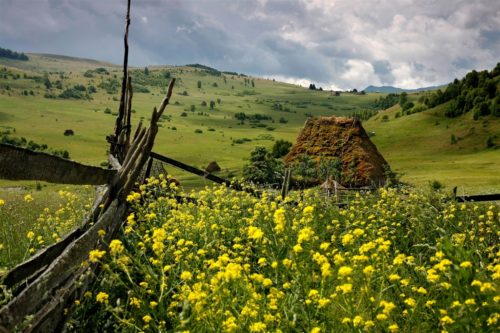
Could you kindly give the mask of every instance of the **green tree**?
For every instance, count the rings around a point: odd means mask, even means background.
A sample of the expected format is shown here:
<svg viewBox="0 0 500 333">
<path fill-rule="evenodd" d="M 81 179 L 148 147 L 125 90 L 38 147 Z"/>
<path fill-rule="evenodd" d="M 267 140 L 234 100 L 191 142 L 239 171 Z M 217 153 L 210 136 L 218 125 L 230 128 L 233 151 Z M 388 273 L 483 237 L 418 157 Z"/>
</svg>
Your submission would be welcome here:
<svg viewBox="0 0 500 333">
<path fill-rule="evenodd" d="M 197 84 L 198 89 L 201 89 L 202 85 L 202 82 L 200 81 L 198 81 Z"/>
<path fill-rule="evenodd" d="M 318 169 L 318 176 L 321 181 L 326 180 L 330 175 L 335 181 L 340 181 L 341 177 L 342 166 L 342 162 L 339 158 L 335 157 L 322 157 L 319 164 Z"/>
<path fill-rule="evenodd" d="M 46 89 L 50 89 L 52 88 L 52 84 L 48 76 L 45 76 L 44 80 L 44 84 L 46 88 Z"/>
<path fill-rule="evenodd" d="M 275 158 L 280 158 L 284 156 L 289 153 L 291 146 L 292 148 L 292 143 L 288 141 L 280 139 L 274 143 L 274 144 L 272 148 L 272 156 Z"/>
<path fill-rule="evenodd" d="M 210 109 L 214 109 L 216 103 L 214 102 L 216 101 L 211 100 L 210 103 Z"/>
<path fill-rule="evenodd" d="M 149 75 L 149 71 L 148 67 L 145 67 L 144 69 L 144 73 L 145 75 Z"/>
<path fill-rule="evenodd" d="M 243 171 L 243 176 L 245 180 L 261 185 L 272 184 L 278 184 L 282 181 L 283 173 L 283 165 L 281 161 L 274 158 L 265 147 L 256 147 L 251 153 L 250 159 L 249 163 L 244 166 Z"/>
<path fill-rule="evenodd" d="M 316 161 L 310 156 L 306 154 L 301 154 L 297 159 L 292 165 L 293 174 L 299 176 L 301 181 L 305 183 L 309 183 L 314 182 L 317 178 L 317 168 Z"/>
</svg>

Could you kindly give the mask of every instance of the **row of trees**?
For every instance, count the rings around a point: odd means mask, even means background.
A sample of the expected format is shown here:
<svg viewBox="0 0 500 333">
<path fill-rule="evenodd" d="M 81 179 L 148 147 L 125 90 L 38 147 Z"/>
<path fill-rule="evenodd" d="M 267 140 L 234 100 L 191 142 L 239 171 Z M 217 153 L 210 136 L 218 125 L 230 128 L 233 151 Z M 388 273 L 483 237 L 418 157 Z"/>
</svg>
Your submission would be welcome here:
<svg viewBox="0 0 500 333">
<path fill-rule="evenodd" d="M 9 49 L 1 48 L 0 46 L 0 57 L 5 58 L 17 60 L 28 61 L 29 59 L 29 57 L 23 53 L 16 52 Z"/>
<path fill-rule="evenodd" d="M 445 114 L 449 117 L 456 117 L 473 110 L 474 119 L 478 119 L 480 116 L 491 115 L 500 117 L 500 97 L 498 87 L 500 83 L 500 63 L 491 71 L 482 71 L 478 72 L 474 70 L 470 72 L 461 80 L 456 79 L 451 83 L 447 87 L 444 91 L 438 90 L 425 99 L 424 103 L 431 108 L 446 102 L 450 102 Z"/>
<path fill-rule="evenodd" d="M 383 97 L 382 96 L 376 99 L 373 103 L 373 107 L 377 109 L 384 110 L 389 108 L 399 103 L 400 103 L 400 96 L 397 94 L 391 93 Z"/>
</svg>

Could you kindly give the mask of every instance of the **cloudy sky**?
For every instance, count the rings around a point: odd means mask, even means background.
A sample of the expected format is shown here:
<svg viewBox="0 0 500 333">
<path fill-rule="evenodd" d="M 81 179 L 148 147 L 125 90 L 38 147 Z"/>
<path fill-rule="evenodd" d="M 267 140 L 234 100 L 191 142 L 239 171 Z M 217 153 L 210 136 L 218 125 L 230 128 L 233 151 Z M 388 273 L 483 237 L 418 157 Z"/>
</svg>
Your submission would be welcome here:
<svg viewBox="0 0 500 333">
<path fill-rule="evenodd" d="M 405 88 L 412 88 L 446 83 L 472 69 L 492 69 L 500 59 L 500 0 L 228 0 L 133 0 L 130 39 L 130 60 L 133 65 L 202 63 L 223 70 L 234 71 L 308 85 L 311 81 L 326 88 L 362 89 L 369 85 L 392 85 Z M 104 60 L 120 64 L 123 50 L 122 41 L 126 0 L 0 0 L 0 46 L 27 52 L 55 53 Z"/>
</svg>

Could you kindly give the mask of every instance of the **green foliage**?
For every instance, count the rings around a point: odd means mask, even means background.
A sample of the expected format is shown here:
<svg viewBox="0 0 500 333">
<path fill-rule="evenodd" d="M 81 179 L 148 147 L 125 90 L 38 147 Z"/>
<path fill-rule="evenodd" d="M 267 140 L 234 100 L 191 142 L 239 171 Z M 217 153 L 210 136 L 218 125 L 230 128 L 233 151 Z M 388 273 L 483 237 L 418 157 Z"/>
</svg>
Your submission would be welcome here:
<svg viewBox="0 0 500 333">
<path fill-rule="evenodd" d="M 207 66 L 199 64 L 188 64 L 187 67 L 191 67 L 195 68 L 200 69 L 206 74 L 216 76 L 221 76 L 222 73 L 218 70 L 214 68 Z"/>
<path fill-rule="evenodd" d="M 430 188 L 435 191 L 436 191 L 440 190 L 444 188 L 444 185 L 440 182 L 436 180 L 432 180 L 434 181 L 430 182 Z"/>
<path fill-rule="evenodd" d="M 112 78 L 108 78 L 104 80 L 98 85 L 98 87 L 103 89 L 109 94 L 114 94 L 118 93 L 119 89 L 121 86 L 121 85 L 118 81 L 118 80 Z"/>
<path fill-rule="evenodd" d="M 29 57 L 28 56 L 21 52 L 21 53 L 16 52 L 9 49 L 1 48 L 0 46 L 0 58 L 5 58 L 17 60 L 28 61 L 29 59 Z"/>
<path fill-rule="evenodd" d="M 291 166 L 293 176 L 297 178 L 301 182 L 307 184 L 314 183 L 318 182 L 317 164 L 315 160 L 310 156 L 306 154 L 302 154 L 297 158 Z"/>
<path fill-rule="evenodd" d="M 146 86 L 136 83 L 132 83 L 133 92 L 136 93 L 149 93 L 150 91 Z"/>
<path fill-rule="evenodd" d="M 434 107 L 445 102 L 449 102 L 445 115 L 449 117 L 457 117 L 472 110 L 475 121 L 481 117 L 489 115 L 500 116 L 496 109 L 498 94 L 498 86 L 500 83 L 500 77 L 495 70 L 489 72 L 485 70 L 480 72 L 474 70 L 470 72 L 461 80 L 456 79 L 448 85 L 444 92 L 438 90 L 425 101 L 428 107 Z"/>
<path fill-rule="evenodd" d="M 495 137 L 493 136 L 489 136 L 487 139 L 486 144 L 486 148 L 490 148 L 495 147 L 495 143 L 494 141 Z"/>
<path fill-rule="evenodd" d="M 250 159 L 249 163 L 244 166 L 243 171 L 243 176 L 246 181 L 261 185 L 272 185 L 278 184 L 282 181 L 283 171 L 283 165 L 281 161 L 274 158 L 266 148 L 262 147 L 256 147 L 251 153 Z"/>
<path fill-rule="evenodd" d="M 86 87 L 82 85 L 74 85 L 73 87 L 65 89 L 62 93 L 60 93 L 58 97 L 64 99 L 91 99 L 90 94 L 92 90 L 87 91 Z M 95 91 L 95 86 L 94 89 Z"/>
<path fill-rule="evenodd" d="M 284 156 L 289 153 L 291 146 L 292 148 L 292 143 L 288 141 L 281 139 L 280 139 L 276 141 L 275 142 L 272 148 L 272 156 L 275 158 L 280 158 Z"/>
<path fill-rule="evenodd" d="M 46 88 L 47 89 L 51 89 L 52 87 L 51 81 L 50 80 L 48 76 L 45 76 L 44 78 L 44 82 L 43 82 Z"/>
<path fill-rule="evenodd" d="M 0 142 L 5 144 L 9 144 L 15 146 L 28 149 L 33 151 L 44 152 L 67 159 L 71 158 L 67 150 L 59 149 L 55 149 L 49 148 L 48 144 L 39 144 L 32 140 L 28 140 L 23 137 L 19 138 L 10 136 L 10 132 L 4 132 L 0 134 Z"/>
<path fill-rule="evenodd" d="M 318 178 L 322 181 L 327 179 L 330 177 L 335 180 L 339 182 L 341 181 L 342 166 L 342 162 L 339 158 L 335 157 L 321 157 L 318 167 L 317 174 Z"/>
<path fill-rule="evenodd" d="M 359 110 L 354 112 L 349 115 L 349 117 L 353 118 L 357 118 L 360 120 L 365 121 L 378 114 L 378 111 L 374 110 L 365 109 L 363 110 Z"/>
<path fill-rule="evenodd" d="M 391 93 L 383 97 L 380 97 L 373 102 L 373 107 L 380 110 L 384 110 L 389 108 L 399 103 L 400 99 L 400 95 Z"/>
<path fill-rule="evenodd" d="M 253 114 L 248 115 L 243 112 L 239 112 L 234 114 L 234 118 L 240 120 L 241 124 L 242 123 L 247 120 L 251 122 L 252 123 L 258 123 L 261 121 L 272 120 L 272 117 L 260 114 L 259 113 Z"/>
</svg>

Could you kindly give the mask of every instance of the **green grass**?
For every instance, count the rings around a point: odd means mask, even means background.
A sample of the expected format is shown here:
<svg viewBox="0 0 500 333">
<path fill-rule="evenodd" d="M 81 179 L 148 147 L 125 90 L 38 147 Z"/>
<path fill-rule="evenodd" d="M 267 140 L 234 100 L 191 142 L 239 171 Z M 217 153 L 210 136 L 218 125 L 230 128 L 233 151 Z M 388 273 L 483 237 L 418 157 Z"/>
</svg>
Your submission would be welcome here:
<svg viewBox="0 0 500 333">
<path fill-rule="evenodd" d="M 263 134 L 273 138 L 294 141 L 301 127 L 309 115 L 346 115 L 357 109 L 368 107 L 375 96 L 356 96 L 348 94 L 338 97 L 333 96 L 328 92 L 313 91 L 303 88 L 270 80 L 254 78 L 255 88 L 244 84 L 245 77 L 226 75 L 226 83 L 224 78 L 206 74 L 198 69 L 187 67 L 150 68 L 151 77 L 167 70 L 180 79 L 176 85 L 171 103 L 165 114 L 172 118 L 163 122 L 155 146 L 155 151 L 200 167 L 205 166 L 215 159 L 223 169 L 238 173 L 253 147 L 260 145 L 271 147 L 273 140 L 260 140 Z M 16 128 L 16 135 L 46 144 L 53 148 L 69 150 L 72 159 L 96 165 L 105 158 L 106 145 L 105 136 L 113 130 L 115 117 L 103 112 L 107 106 L 116 113 L 119 94 L 109 95 L 100 88 L 91 101 L 73 100 L 57 100 L 42 98 L 46 91 L 44 86 L 22 78 L 24 73 L 41 75 L 42 69 L 59 62 L 64 73 L 63 86 L 78 84 L 98 86 L 100 77 L 87 78 L 82 75 L 89 65 L 85 60 L 81 64 L 81 70 L 76 72 L 78 60 L 58 59 L 48 62 L 46 57 L 31 55 L 33 66 L 26 63 L 7 61 L 3 64 L 13 66 L 18 64 L 22 68 L 8 67 L 10 71 L 21 74 L 21 79 L 0 79 L 0 126 L 10 126 Z M 152 109 L 160 103 L 165 87 L 149 86 L 151 93 L 138 93 L 134 95 L 133 107 L 136 111 L 133 116 L 135 122 L 142 118 L 147 121 Z M 265 128 L 254 127 L 248 122 L 241 126 L 233 114 L 240 112 L 250 115 L 257 113 L 273 117 L 273 121 L 260 122 L 275 129 L 270 131 Z M 200 104 L 218 99 L 222 100 L 213 110 Z M 280 103 L 291 112 L 272 110 L 275 103 Z M 75 131 L 75 137 L 63 137 L 63 131 L 70 128 Z M 107 67 L 111 74 L 105 78 L 121 75 L 120 70 Z M 233 145 L 233 139 L 250 138 L 250 142 Z M 37 96 L 23 96 L 22 92 L 27 89 L 33 90 Z M 48 76 L 52 82 L 61 78 L 59 74 L 53 72 Z M 141 80 L 147 80 L 142 72 L 131 74 Z M 37 74 L 24 68 L 35 68 L 41 66 Z M 182 176 L 182 180 L 193 181 L 192 177 Z M 283 116 L 288 122 L 283 124 L 278 121 Z M 197 88 L 197 81 L 202 81 L 202 89 Z M 8 84 L 11 88 L 10 92 L 3 88 Z M 195 105 L 195 112 L 190 111 L 191 105 Z M 195 133 L 195 129 L 201 129 L 203 133 Z M 180 117 L 183 112 L 187 113 L 188 117 Z M 180 95 L 187 90 L 188 96 Z M 61 92 L 56 89 L 52 89 L 57 94 Z M 219 87 L 213 87 L 214 81 Z M 198 111 L 208 115 L 199 115 Z M 210 127 L 216 131 L 207 131 Z M 70 75 L 68 69 L 74 70 Z"/>
<path fill-rule="evenodd" d="M 486 142 L 488 137 L 497 135 L 496 144 L 500 147 L 500 120 L 492 117 L 482 118 L 476 121 L 472 119 L 472 114 L 466 114 L 457 118 L 449 118 L 442 116 L 446 104 L 438 107 L 420 113 L 395 118 L 396 112 L 400 111 L 399 105 L 387 110 L 372 118 L 364 124 L 367 131 L 372 131 L 376 133 L 372 139 L 394 170 L 403 174 L 403 180 L 420 186 L 426 186 L 430 181 L 437 180 L 445 185 L 450 189 L 457 185 L 459 193 L 492 193 L 500 191 L 500 175 L 498 166 L 500 165 L 500 150 L 493 148 L 486 148 Z M 459 138 L 456 144 L 451 143 L 452 134 Z M 388 115 L 389 121 L 382 121 L 383 115 Z"/>
<path fill-rule="evenodd" d="M 0 188 L 0 272 L 5 268 L 10 268 L 28 258 L 39 249 L 57 241 L 73 228 L 82 224 L 83 220 L 90 208 L 94 191 L 90 187 L 58 186 L 45 187 L 41 184 L 40 191 L 22 187 L 6 187 Z"/>
</svg>

